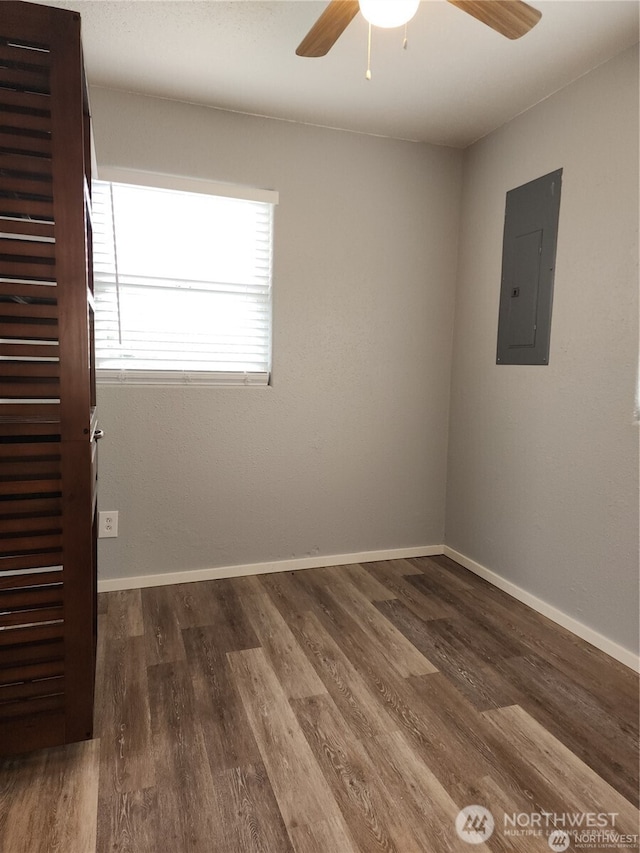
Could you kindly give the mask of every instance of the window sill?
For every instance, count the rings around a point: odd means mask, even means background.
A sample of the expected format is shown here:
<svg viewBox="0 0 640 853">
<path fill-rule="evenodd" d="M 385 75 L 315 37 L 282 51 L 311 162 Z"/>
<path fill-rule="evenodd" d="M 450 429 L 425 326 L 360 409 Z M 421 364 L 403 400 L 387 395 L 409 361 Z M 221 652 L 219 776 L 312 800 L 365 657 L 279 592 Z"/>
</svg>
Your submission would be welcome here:
<svg viewBox="0 0 640 853">
<path fill-rule="evenodd" d="M 136 386 L 147 385 L 217 386 L 240 387 L 269 387 L 270 374 L 266 372 L 245 373 L 239 372 L 232 372 L 178 371 L 97 369 L 96 374 L 96 380 L 98 385 L 129 385 Z"/>
</svg>

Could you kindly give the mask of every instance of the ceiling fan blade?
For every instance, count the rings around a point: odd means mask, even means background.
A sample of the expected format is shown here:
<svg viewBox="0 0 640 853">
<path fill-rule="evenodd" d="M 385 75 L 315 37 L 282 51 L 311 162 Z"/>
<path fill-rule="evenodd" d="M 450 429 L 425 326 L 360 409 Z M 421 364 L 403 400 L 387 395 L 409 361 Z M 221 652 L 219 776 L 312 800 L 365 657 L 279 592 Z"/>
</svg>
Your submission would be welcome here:
<svg viewBox="0 0 640 853">
<path fill-rule="evenodd" d="M 343 32 L 359 11 L 359 5 L 358 0 L 332 0 L 307 34 L 296 50 L 297 56 L 310 57 L 318 57 L 326 55 Z"/>
<path fill-rule="evenodd" d="M 453 5 L 471 15 L 494 30 L 510 39 L 517 39 L 529 32 L 541 18 L 541 12 L 521 0 L 447 0 Z"/>
</svg>

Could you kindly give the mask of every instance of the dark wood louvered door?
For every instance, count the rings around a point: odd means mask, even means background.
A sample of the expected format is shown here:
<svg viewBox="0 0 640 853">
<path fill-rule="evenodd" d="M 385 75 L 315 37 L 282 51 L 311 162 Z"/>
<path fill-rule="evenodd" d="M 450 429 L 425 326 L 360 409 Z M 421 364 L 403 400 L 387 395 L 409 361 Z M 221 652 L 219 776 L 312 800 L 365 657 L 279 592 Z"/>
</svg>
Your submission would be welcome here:
<svg viewBox="0 0 640 853">
<path fill-rule="evenodd" d="M 96 443 L 95 374 L 92 351 L 93 307 L 90 195 L 90 122 L 82 59 L 79 15 L 68 11 L 4 0 L 0 8 L 0 755 L 84 739 L 92 736 L 96 610 Z"/>
</svg>

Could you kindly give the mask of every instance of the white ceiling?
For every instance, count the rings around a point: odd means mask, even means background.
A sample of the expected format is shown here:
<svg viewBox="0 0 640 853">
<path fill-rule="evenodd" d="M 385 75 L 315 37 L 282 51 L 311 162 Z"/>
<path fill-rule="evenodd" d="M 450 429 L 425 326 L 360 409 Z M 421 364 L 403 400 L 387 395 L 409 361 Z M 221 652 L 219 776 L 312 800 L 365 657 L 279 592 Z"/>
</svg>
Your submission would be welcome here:
<svg viewBox="0 0 640 853">
<path fill-rule="evenodd" d="M 92 84 L 194 102 L 232 110 L 440 144 L 465 147 L 560 88 L 638 41 L 640 0 L 531 0 L 542 13 L 542 20 L 528 35 L 511 42 L 443 0 L 424 0 L 409 30 L 409 50 L 402 51 L 402 30 L 373 30 L 372 81 L 365 80 L 367 26 L 359 14 L 326 57 L 312 60 L 295 56 L 295 48 L 327 4 L 311 0 L 80 0 L 49 0 L 49 4 L 77 10 L 82 14 L 87 72 Z"/>
</svg>

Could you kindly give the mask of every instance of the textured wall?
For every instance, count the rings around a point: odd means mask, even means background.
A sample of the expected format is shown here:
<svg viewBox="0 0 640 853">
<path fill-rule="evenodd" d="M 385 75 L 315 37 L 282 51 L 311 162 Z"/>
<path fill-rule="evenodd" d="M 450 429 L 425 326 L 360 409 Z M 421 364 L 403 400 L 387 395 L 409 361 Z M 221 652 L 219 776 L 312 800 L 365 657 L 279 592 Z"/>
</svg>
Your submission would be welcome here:
<svg viewBox="0 0 640 853">
<path fill-rule="evenodd" d="M 633 418 L 638 361 L 638 48 L 619 56 L 516 119 L 466 152 L 452 379 L 446 533 L 447 544 L 631 650 L 638 646 L 638 428 Z M 564 167 L 549 367 L 495 366 L 495 355 L 501 264 L 501 242 L 506 191 L 560 167 Z"/>
<path fill-rule="evenodd" d="M 100 508 L 120 510 L 120 538 L 100 542 L 100 573 L 105 578 L 440 543 L 444 533 L 444 501 L 451 343 L 462 154 L 457 151 L 222 112 L 185 104 L 99 89 L 91 91 L 97 163 L 193 176 L 277 189 L 281 193 L 275 228 L 275 301 L 273 388 L 267 388 L 99 387 L 99 406 L 106 437 L 100 447 Z"/>
</svg>

